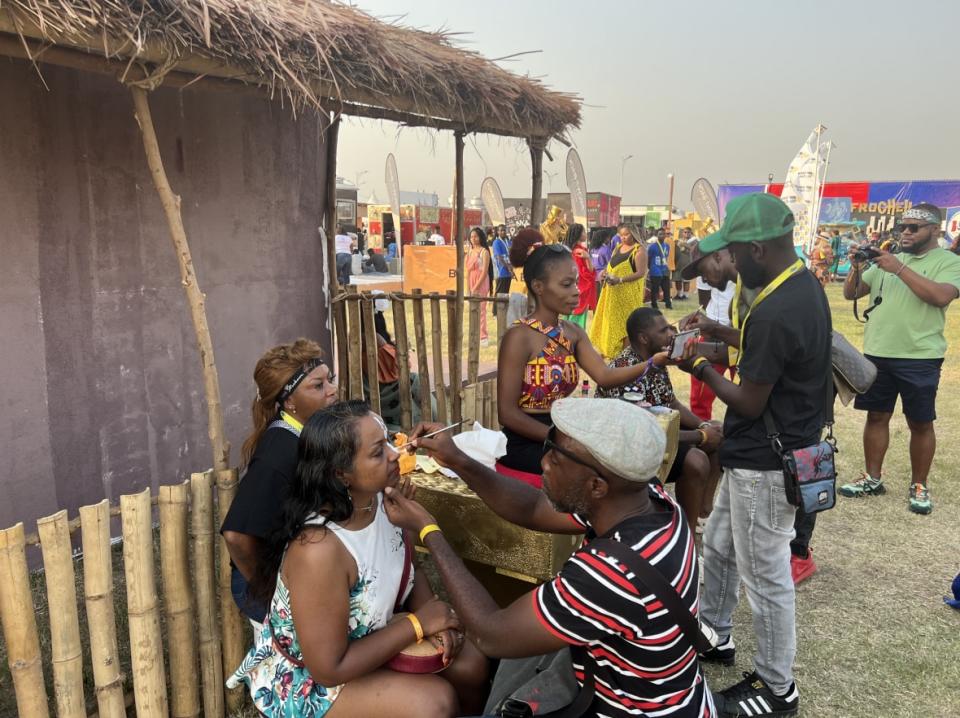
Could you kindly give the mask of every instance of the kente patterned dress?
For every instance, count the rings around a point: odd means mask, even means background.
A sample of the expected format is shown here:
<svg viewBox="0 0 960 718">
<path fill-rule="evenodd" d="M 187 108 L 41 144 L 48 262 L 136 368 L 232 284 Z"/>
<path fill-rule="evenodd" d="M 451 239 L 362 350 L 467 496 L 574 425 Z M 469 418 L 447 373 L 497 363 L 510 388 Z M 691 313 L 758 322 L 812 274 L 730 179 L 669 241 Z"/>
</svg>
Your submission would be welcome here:
<svg viewBox="0 0 960 718">
<path fill-rule="evenodd" d="M 570 340 L 563 333 L 561 327 L 546 326 L 537 319 L 525 318 L 514 323 L 524 325 L 544 335 L 548 341 L 537 356 L 524 365 L 519 408 L 536 420 L 549 426 L 551 405 L 559 399 L 569 396 L 577 389 L 579 381 L 579 369 Z M 507 454 L 500 459 L 500 463 L 510 468 L 534 474 L 541 474 L 540 460 L 543 454 L 542 442 L 532 440 L 504 426 L 503 432 L 507 437 Z"/>
<path fill-rule="evenodd" d="M 589 332 L 590 341 L 600 354 L 609 360 L 617 356 L 623 348 L 623 341 L 626 336 L 626 321 L 633 310 L 643 306 L 645 281 L 641 279 L 636 281 L 617 284 L 604 284 L 600 294 L 595 313 Z M 607 276 L 617 277 L 621 279 L 634 273 L 637 252 L 642 248 L 637 244 L 625 257 L 622 253 L 614 252 L 606 272 Z"/>
<path fill-rule="evenodd" d="M 303 655 L 295 629 L 289 594 L 281 570 L 261 636 L 226 684 L 229 689 L 246 682 L 257 710 L 269 718 L 320 718 L 329 710 L 344 686 L 325 687 L 316 683 L 303 663 Z M 350 641 L 359 639 L 383 627 L 392 618 L 403 574 L 405 555 L 402 531 L 388 520 L 379 496 L 374 522 L 361 530 L 350 531 L 334 523 L 326 524 L 352 555 L 358 568 L 358 579 L 349 592 L 349 619 L 345 627 Z M 405 601 L 413 587 L 412 568 L 403 595 Z M 307 520 L 306 525 L 321 525 L 323 519 L 317 517 Z"/>
</svg>

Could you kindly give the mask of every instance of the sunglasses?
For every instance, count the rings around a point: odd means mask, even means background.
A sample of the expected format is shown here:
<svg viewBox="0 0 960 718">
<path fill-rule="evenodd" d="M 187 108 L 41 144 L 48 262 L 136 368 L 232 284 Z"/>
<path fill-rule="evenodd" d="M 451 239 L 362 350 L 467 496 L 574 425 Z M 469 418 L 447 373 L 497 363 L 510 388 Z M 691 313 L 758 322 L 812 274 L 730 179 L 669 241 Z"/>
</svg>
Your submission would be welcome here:
<svg viewBox="0 0 960 718">
<path fill-rule="evenodd" d="M 908 231 L 911 233 L 917 233 L 919 229 L 929 226 L 933 223 L 925 223 L 921 224 L 915 223 L 907 223 L 905 224 L 900 224 L 896 225 L 895 229 L 902 233 Z"/>
<path fill-rule="evenodd" d="M 555 440 L 556 431 L 556 427 L 551 425 L 548 431 L 548 435 L 543 444 L 544 454 L 550 451 L 555 451 L 576 463 L 589 469 L 595 473 L 601 475 L 599 469 L 595 466 L 581 459 L 569 451 L 564 449 L 556 444 Z"/>
</svg>

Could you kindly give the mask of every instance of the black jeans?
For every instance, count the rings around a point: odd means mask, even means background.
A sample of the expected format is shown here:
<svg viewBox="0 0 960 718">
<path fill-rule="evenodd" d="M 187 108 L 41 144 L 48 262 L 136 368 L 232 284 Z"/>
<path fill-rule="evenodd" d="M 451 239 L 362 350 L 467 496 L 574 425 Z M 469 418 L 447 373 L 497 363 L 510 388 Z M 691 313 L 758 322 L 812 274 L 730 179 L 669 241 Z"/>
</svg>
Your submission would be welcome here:
<svg viewBox="0 0 960 718">
<path fill-rule="evenodd" d="M 648 283 L 650 291 L 651 301 L 651 307 L 657 309 L 657 298 L 660 288 L 663 291 L 664 303 L 667 309 L 672 309 L 671 296 L 671 283 L 669 275 L 660 277 L 654 276 L 648 277 Z"/>
</svg>

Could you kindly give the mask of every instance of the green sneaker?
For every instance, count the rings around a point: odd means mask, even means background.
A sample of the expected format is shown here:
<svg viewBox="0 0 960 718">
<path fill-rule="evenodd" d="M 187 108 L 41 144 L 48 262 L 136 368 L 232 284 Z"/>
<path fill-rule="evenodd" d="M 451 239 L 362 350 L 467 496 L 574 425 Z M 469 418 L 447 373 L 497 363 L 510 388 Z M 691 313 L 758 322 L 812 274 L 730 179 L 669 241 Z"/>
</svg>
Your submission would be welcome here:
<svg viewBox="0 0 960 718">
<path fill-rule="evenodd" d="M 884 494 L 886 490 L 880 478 L 872 478 L 867 473 L 862 473 L 860 479 L 848 484 L 842 485 L 839 490 L 840 494 L 847 497 L 859 497 Z"/>
<path fill-rule="evenodd" d="M 910 486 L 909 497 L 909 507 L 910 511 L 920 514 L 930 514 L 932 511 L 932 502 L 929 490 L 924 484 L 916 483 Z"/>
</svg>

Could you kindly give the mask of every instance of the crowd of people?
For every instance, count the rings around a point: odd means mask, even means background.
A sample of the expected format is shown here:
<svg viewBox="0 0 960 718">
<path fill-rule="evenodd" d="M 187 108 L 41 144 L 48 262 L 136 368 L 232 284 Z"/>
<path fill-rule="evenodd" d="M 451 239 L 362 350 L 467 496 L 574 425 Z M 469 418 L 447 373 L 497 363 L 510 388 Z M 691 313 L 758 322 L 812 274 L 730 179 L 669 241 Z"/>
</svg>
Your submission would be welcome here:
<svg viewBox="0 0 960 718">
<path fill-rule="evenodd" d="M 533 228 L 508 236 L 472 230 L 467 265 L 473 293 L 509 293 L 521 277 L 530 311 L 504 334 L 498 353 L 498 411 L 508 449 L 494 469 L 470 458 L 428 417 L 411 431 L 411 445 L 451 469 L 501 518 L 530 530 L 584 536 L 556 577 L 502 608 L 470 573 L 400 471 L 388 424 L 361 402 L 338 402 L 334 376 L 317 343 L 303 339 L 273 348 L 256 363 L 252 431 L 243 448 L 246 473 L 221 529 L 232 559 L 234 599 L 253 625 L 253 646 L 227 684 L 247 686 L 263 716 L 409 716 L 512 715 L 500 688 L 530 674 L 543 680 L 564 673 L 549 695 L 573 706 L 564 715 L 695 717 L 797 715 L 801 695 L 793 674 L 796 649 L 795 585 L 816 571 L 810 547 L 817 511 L 794 502 L 788 479 L 809 470 L 800 457 L 821 442 L 832 421 L 832 317 L 823 285 L 794 250 L 792 212 L 779 198 L 758 192 L 730 201 L 722 229 L 699 240 L 690 232 L 674 243 L 660 227 L 650 237 L 632 224 L 588 237 L 582 225 L 571 224 L 562 242 L 549 243 Z M 892 412 L 899 396 L 910 428 L 910 512 L 932 512 L 928 477 L 935 449 L 935 399 L 943 358 L 945 309 L 960 293 L 960 258 L 936 245 L 941 212 L 921 203 L 903 214 L 898 252 L 852 250 L 843 296 L 870 302 L 863 350 L 878 371 L 876 382 L 855 400 L 866 413 L 863 476 L 838 490 L 847 497 L 877 496 L 886 490 L 882 475 Z M 708 687 L 703 663 L 736 664 L 733 617 L 742 585 L 749 603 L 757 649 L 742 681 L 720 689 Z M 678 411 L 681 426 L 676 457 L 664 483 L 657 479 L 668 443 L 655 414 Z M 412 672 L 397 660 L 411 644 L 431 646 L 440 663 L 437 674 Z M 700 307 L 673 327 L 656 304 L 684 300 L 695 282 Z M 442 585 L 432 586 L 410 560 L 416 541 L 429 550 Z M 689 405 L 674 392 L 670 368 L 692 376 Z M 699 329 L 699 338 L 674 347 L 679 330 Z M 579 396 L 583 375 L 598 387 L 592 399 Z M 717 399 L 726 407 L 723 422 L 712 420 Z"/>
</svg>

